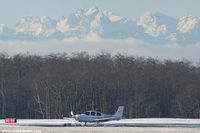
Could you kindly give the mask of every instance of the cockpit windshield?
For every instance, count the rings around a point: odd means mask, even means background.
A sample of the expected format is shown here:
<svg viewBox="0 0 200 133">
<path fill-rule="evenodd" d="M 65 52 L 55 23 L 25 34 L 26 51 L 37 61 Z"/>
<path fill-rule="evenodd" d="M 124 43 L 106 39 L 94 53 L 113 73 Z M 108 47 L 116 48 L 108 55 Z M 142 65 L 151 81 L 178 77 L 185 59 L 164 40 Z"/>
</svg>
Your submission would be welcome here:
<svg viewBox="0 0 200 133">
<path fill-rule="evenodd" d="M 91 112 L 91 115 L 94 116 L 95 116 L 96 112 Z"/>
<path fill-rule="evenodd" d="M 83 114 L 87 115 L 90 115 L 90 112 L 86 112 Z"/>
<path fill-rule="evenodd" d="M 92 116 L 101 116 L 101 113 L 100 112 L 92 111 L 88 111 L 84 113 L 85 115 Z"/>
</svg>

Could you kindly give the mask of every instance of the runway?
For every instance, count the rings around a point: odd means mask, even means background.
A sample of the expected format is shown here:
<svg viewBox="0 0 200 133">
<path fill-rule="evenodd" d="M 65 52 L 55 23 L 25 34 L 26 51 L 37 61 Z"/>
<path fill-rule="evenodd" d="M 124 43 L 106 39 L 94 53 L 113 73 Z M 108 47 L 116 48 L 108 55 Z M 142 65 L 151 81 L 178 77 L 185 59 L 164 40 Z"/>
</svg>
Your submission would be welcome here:
<svg viewBox="0 0 200 133">
<path fill-rule="evenodd" d="M 88 123 L 87 126 L 94 126 L 119 127 L 117 126 L 122 127 L 181 127 L 196 128 L 200 128 L 200 119 L 185 119 L 163 118 L 142 118 L 138 119 L 122 119 L 118 121 L 112 121 L 99 123 L 97 126 L 97 123 Z M 66 118 L 64 119 L 17 119 L 17 123 L 5 123 L 4 119 L 0 120 L 0 125 L 27 126 L 52 126 L 56 127 L 67 126 L 80 126 L 84 124 L 76 121 L 72 118 Z"/>
<path fill-rule="evenodd" d="M 185 133 L 200 133 L 200 119 L 185 119 L 163 118 L 158 118 L 130 119 L 124 119 L 117 121 L 112 121 L 100 123 L 97 126 L 97 123 L 88 123 L 87 126 L 82 126 L 80 122 L 78 122 L 71 118 L 67 118 L 65 119 L 17 119 L 17 123 L 5 123 L 5 121 L 4 120 L 0 120 L 0 132 L 3 133 L 23 132 L 26 133 L 64 133 L 62 132 L 71 133 L 114 133 L 112 132 L 119 133 L 133 133 L 131 132 L 138 133 Z"/>
<path fill-rule="evenodd" d="M 200 130 L 197 128 L 183 128 L 165 127 L 48 127 L 26 126 L 19 126 L 3 125 L 5 126 L 0 125 L 0 132 L 3 133 L 11 133 L 15 132 L 22 133 L 200 133 Z"/>
<path fill-rule="evenodd" d="M 130 127 L 170 127 L 189 128 L 199 128 L 200 131 L 200 119 L 191 119 L 165 118 L 141 118 L 139 119 L 123 119 L 116 121 L 111 121 L 99 123 L 87 123 L 87 127 Z M 84 123 L 81 123 L 76 121 L 72 118 L 67 118 L 63 119 L 17 119 L 17 122 L 15 123 L 5 123 L 4 119 L 0 120 L 0 126 L 24 126 L 52 127 L 65 127 L 63 126 L 72 127 L 76 127 L 83 126 Z"/>
</svg>

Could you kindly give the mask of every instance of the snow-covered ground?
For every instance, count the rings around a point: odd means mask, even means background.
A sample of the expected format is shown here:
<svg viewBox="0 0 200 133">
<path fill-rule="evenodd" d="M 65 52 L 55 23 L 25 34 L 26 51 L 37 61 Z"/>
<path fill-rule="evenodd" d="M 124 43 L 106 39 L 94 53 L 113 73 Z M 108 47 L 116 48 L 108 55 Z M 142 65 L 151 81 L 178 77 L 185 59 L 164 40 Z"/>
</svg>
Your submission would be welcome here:
<svg viewBox="0 0 200 133">
<path fill-rule="evenodd" d="M 3 133 L 11 133 L 15 132 L 26 133 L 200 133 L 200 130 L 197 128 L 179 128 L 165 127 L 159 128 L 161 127 L 42 127 L 30 126 L 32 127 L 26 126 L 10 126 L 6 125 L 4 126 L 0 126 L 0 132 Z"/>
<path fill-rule="evenodd" d="M 200 119 L 181 119 L 163 118 L 133 119 L 124 119 L 117 121 L 112 121 L 103 123 L 102 127 L 97 126 L 97 128 L 95 124 L 92 126 L 82 127 L 81 126 L 75 127 L 72 125 L 80 125 L 81 123 L 75 121 L 75 120 L 71 118 L 68 118 L 64 119 L 18 119 L 16 124 L 7 124 L 3 121 L 5 120 L 0 120 L 0 133 L 25 132 L 24 133 L 28 132 L 35 133 L 64 133 L 62 132 L 69 133 L 102 133 L 155 133 L 200 133 Z M 66 124 L 66 126 L 71 126 L 69 127 L 64 127 L 63 128 L 64 124 Z M 112 127 L 115 126 L 117 127 Z"/>
<path fill-rule="evenodd" d="M 124 119 L 117 121 L 112 121 L 101 123 L 100 124 L 104 126 L 133 126 L 133 127 L 137 126 L 142 127 L 175 127 L 193 127 L 200 128 L 200 119 L 189 119 L 171 118 L 141 118 L 139 119 Z M 65 119 L 17 119 L 17 123 L 12 124 L 6 124 L 4 120 L 0 120 L 0 125 L 22 125 L 29 126 L 27 125 L 40 126 L 70 126 L 81 125 L 81 123 L 76 121 L 72 118 L 67 118 Z M 96 126 L 96 123 L 95 124 Z"/>
<path fill-rule="evenodd" d="M 188 119 L 172 118 L 141 118 L 137 119 L 122 119 L 118 121 L 113 121 L 110 123 L 125 123 L 129 124 L 134 123 L 145 123 L 154 124 L 152 123 L 159 124 L 200 124 L 200 119 Z"/>
</svg>

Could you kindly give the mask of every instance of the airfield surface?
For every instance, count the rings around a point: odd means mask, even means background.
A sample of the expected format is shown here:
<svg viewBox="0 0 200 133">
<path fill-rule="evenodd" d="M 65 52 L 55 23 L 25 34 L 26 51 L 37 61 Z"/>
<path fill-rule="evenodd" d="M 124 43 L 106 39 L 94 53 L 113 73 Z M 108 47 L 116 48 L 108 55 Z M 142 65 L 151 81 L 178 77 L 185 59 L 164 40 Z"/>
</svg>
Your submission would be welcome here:
<svg viewBox="0 0 200 133">
<path fill-rule="evenodd" d="M 166 127 L 48 127 L 26 126 L 16 126 L 4 125 L 0 125 L 0 132 L 3 133 L 43 133 L 200 133 L 200 129 L 196 128 L 184 128 Z"/>
<path fill-rule="evenodd" d="M 124 119 L 117 121 L 111 121 L 103 123 L 99 125 L 96 125 L 96 123 L 90 124 L 88 122 L 88 126 L 82 127 L 80 123 L 71 118 L 67 118 L 65 119 L 19 119 L 18 118 L 17 123 L 6 123 L 2 118 L 0 121 L 0 133 L 200 133 L 200 119 L 183 119 L 163 118 L 159 118 L 137 119 Z"/>
</svg>

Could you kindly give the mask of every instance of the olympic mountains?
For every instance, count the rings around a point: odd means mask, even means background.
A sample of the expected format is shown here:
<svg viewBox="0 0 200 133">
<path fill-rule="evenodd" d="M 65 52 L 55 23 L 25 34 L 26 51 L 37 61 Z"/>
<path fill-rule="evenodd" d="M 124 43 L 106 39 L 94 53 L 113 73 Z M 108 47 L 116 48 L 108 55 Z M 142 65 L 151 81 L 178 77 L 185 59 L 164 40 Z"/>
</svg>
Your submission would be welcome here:
<svg viewBox="0 0 200 133">
<path fill-rule="evenodd" d="M 101 38 L 106 39 L 123 39 L 132 38 L 144 41 L 149 43 L 160 44 L 179 43 L 183 44 L 198 43 L 200 40 L 200 18 L 191 15 L 182 17 L 177 19 L 177 18 L 170 17 L 161 13 L 157 12 L 156 13 L 148 12 L 145 13 L 136 20 L 117 15 L 110 11 L 101 11 L 96 7 L 95 6 L 85 9 L 80 9 L 71 13 L 69 16 L 56 20 L 47 16 L 39 17 L 34 16 L 21 18 L 16 24 L 12 26 L 8 26 L 5 24 L 0 24 L 0 40 L 21 40 L 30 41 L 51 40 L 49 39 L 58 40 L 62 40 L 70 38 L 76 38 L 80 39 L 91 35 L 95 35 Z"/>
</svg>

